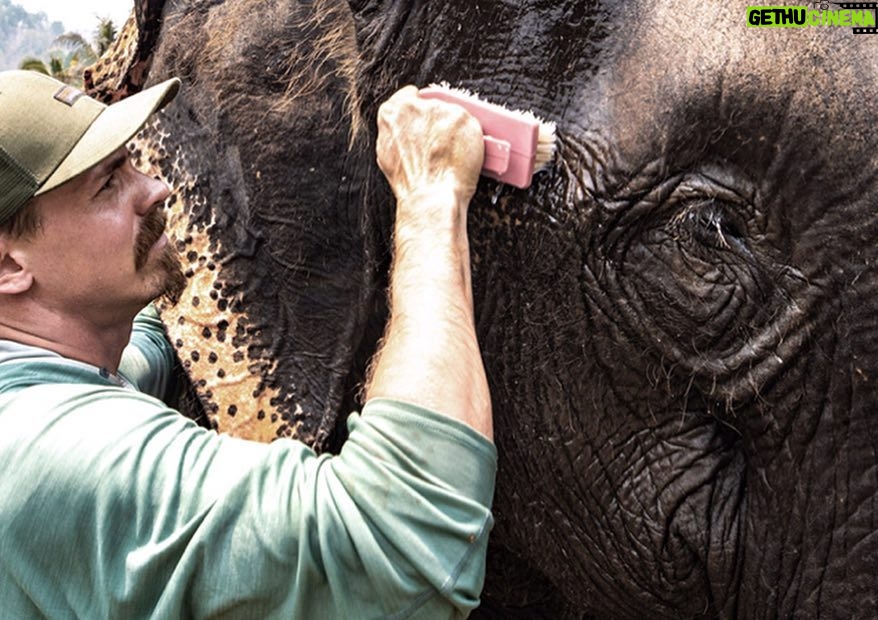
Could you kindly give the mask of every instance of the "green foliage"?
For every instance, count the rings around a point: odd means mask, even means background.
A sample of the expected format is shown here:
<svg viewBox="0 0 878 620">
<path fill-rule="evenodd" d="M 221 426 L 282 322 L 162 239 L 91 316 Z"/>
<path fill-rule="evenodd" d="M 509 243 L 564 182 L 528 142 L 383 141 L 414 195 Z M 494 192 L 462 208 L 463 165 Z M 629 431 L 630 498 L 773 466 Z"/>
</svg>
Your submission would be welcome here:
<svg viewBox="0 0 878 620">
<path fill-rule="evenodd" d="M 49 75 L 49 71 L 44 61 L 38 58 L 32 57 L 25 57 L 19 65 L 19 68 L 25 70 L 36 71 L 44 74 Z"/>
<path fill-rule="evenodd" d="M 105 18 L 101 18 L 95 33 L 95 40 L 96 51 L 99 56 L 103 55 L 111 45 L 119 33 L 111 19 Z"/>
</svg>

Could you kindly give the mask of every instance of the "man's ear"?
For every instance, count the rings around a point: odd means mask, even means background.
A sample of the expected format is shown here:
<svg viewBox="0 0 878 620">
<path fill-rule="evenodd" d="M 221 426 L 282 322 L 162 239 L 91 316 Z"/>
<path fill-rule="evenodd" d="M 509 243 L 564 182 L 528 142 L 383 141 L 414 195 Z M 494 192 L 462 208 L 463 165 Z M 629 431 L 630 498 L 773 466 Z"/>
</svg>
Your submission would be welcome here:
<svg viewBox="0 0 878 620">
<path fill-rule="evenodd" d="M 33 276 L 8 239 L 0 237 L 0 295 L 13 295 L 23 293 L 30 289 L 33 283 Z"/>
</svg>

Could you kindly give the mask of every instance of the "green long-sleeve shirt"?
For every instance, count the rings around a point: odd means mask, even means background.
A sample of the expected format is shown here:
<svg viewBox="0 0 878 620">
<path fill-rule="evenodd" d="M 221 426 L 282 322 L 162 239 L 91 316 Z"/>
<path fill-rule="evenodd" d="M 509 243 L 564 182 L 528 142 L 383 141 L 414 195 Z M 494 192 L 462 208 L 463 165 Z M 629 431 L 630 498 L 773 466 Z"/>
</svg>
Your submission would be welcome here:
<svg viewBox="0 0 878 620">
<path fill-rule="evenodd" d="M 474 430 L 449 418 L 409 404 L 374 399 L 348 421 L 350 436 L 339 456 L 316 456 L 306 445 L 288 439 L 263 444 L 227 437 L 201 428 L 145 392 L 163 391 L 172 357 L 154 313 L 141 314 L 117 377 L 39 349 L 0 340 L 0 575 L 0 614 L 12 618 L 344 618 L 462 618 L 477 604 L 482 582 L 496 460 L 495 447 Z"/>
</svg>

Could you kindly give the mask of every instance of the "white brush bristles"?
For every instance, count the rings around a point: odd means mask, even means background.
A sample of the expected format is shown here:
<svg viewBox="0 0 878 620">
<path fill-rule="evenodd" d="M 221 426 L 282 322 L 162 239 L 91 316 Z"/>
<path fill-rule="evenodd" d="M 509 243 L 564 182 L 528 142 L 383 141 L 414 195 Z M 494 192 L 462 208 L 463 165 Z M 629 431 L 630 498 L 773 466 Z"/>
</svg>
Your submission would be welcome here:
<svg viewBox="0 0 878 620">
<path fill-rule="evenodd" d="M 549 121 L 545 121 L 534 115 L 539 122 L 538 140 L 533 169 L 534 173 L 548 166 L 554 159 L 556 147 L 556 126 L 554 122 Z"/>
</svg>

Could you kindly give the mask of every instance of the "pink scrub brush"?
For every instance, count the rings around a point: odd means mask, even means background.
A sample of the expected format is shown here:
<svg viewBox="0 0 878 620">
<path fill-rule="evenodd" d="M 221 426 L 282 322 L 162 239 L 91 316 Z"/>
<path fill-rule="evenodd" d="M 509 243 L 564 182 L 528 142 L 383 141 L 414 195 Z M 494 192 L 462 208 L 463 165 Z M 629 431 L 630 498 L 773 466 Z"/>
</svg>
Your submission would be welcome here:
<svg viewBox="0 0 878 620">
<path fill-rule="evenodd" d="M 541 120 L 530 112 L 512 111 L 499 105 L 486 102 L 467 91 L 450 87 L 447 83 L 437 84 L 419 90 L 419 97 L 437 99 L 462 106 L 479 121 L 484 135 L 485 155 L 482 174 L 520 188 L 529 188 L 533 174 L 551 162 L 555 149 L 555 124 Z"/>
</svg>

